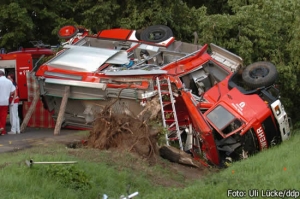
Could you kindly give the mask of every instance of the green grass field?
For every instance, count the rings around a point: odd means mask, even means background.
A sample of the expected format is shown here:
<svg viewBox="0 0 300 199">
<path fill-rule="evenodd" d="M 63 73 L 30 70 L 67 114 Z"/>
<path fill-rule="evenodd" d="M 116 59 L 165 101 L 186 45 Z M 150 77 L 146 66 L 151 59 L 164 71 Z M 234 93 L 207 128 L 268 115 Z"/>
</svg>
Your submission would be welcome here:
<svg viewBox="0 0 300 199">
<path fill-rule="evenodd" d="M 0 156 L 0 180 L 1 178 L 0 198 L 32 199 L 49 198 L 57 199 L 102 198 L 102 194 L 107 194 L 111 198 L 119 198 L 119 196 L 126 193 L 126 189 L 129 184 L 131 185 L 130 193 L 138 191 L 140 195 L 134 198 L 164 199 L 185 198 L 189 199 L 210 198 L 227 198 L 228 190 L 237 190 L 241 192 L 245 198 L 250 198 L 249 194 L 254 194 L 257 192 L 250 190 L 258 190 L 259 197 L 253 198 L 262 198 L 262 190 L 291 190 L 295 189 L 300 191 L 300 177 L 298 152 L 300 152 L 300 132 L 299 130 L 295 132 L 291 139 L 278 146 L 260 153 L 243 161 L 235 163 L 230 167 L 219 172 L 211 173 L 201 179 L 187 183 L 183 186 L 172 186 L 172 183 L 165 187 L 154 182 L 161 180 L 182 183 L 183 179 L 181 175 L 175 175 L 169 171 L 167 165 L 171 163 L 165 162 L 165 168 L 160 165 L 150 166 L 146 162 L 130 154 L 79 148 L 77 149 L 69 149 L 62 145 L 57 144 L 46 147 L 37 147 L 17 152 L 2 154 Z M 35 161 L 78 161 L 78 163 L 73 165 L 34 165 L 30 168 L 25 164 L 25 160 L 29 160 L 31 158 Z M 231 192 L 231 194 L 236 194 L 236 192 Z M 270 192 L 264 192 L 265 195 Z"/>
</svg>

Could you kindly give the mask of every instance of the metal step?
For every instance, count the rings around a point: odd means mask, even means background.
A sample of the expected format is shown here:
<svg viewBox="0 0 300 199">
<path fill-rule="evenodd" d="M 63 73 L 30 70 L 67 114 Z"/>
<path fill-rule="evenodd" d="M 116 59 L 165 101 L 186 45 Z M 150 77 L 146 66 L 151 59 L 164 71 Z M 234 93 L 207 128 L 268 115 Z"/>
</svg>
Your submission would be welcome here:
<svg viewBox="0 0 300 199">
<path fill-rule="evenodd" d="M 183 146 L 181 138 L 181 132 L 179 128 L 178 119 L 177 117 L 175 104 L 176 102 L 173 96 L 172 88 L 171 85 L 169 77 L 167 80 L 167 84 L 163 83 L 161 84 L 160 80 L 157 76 L 156 80 L 159 96 L 160 101 L 161 109 L 163 124 L 164 128 L 168 129 L 170 132 L 170 129 L 174 130 L 174 126 L 175 124 L 176 136 L 171 139 L 173 140 L 177 140 L 179 141 L 180 149 L 183 150 Z M 173 113 L 173 118 L 171 119 L 166 119 L 165 117 L 165 113 Z M 172 110 L 164 110 L 164 106 L 171 104 L 172 106 Z M 162 98 L 163 96 L 167 96 L 166 95 L 170 98 L 170 101 L 163 101 Z M 161 87 L 162 85 L 167 86 L 168 86 L 168 91 L 162 90 Z M 166 140 L 168 147 L 169 145 L 169 141 L 170 139 L 167 133 L 166 135 Z M 166 122 L 174 122 L 169 126 L 167 126 Z M 164 81 L 166 80 L 161 80 Z"/>
</svg>

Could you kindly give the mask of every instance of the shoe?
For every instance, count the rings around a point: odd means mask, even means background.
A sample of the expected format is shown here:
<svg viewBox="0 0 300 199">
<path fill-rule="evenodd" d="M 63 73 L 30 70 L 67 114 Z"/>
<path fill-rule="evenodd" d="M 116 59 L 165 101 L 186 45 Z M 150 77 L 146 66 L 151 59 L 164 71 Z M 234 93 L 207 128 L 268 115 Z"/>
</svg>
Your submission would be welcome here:
<svg viewBox="0 0 300 199">
<path fill-rule="evenodd" d="M 8 132 L 7 134 L 8 134 L 12 135 L 17 133 L 13 132 Z"/>
<path fill-rule="evenodd" d="M 20 134 L 20 132 L 16 132 L 16 134 Z"/>
</svg>

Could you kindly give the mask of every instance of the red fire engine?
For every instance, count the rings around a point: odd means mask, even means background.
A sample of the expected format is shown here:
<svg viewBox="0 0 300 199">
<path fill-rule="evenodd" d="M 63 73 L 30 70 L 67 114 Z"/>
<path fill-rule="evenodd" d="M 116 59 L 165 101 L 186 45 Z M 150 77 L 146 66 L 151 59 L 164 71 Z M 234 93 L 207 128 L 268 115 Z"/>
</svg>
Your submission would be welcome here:
<svg viewBox="0 0 300 199">
<path fill-rule="evenodd" d="M 271 146 L 276 145 L 289 138 L 291 134 L 288 117 L 279 98 L 279 93 L 274 84 L 278 74 L 274 65 L 269 62 L 257 62 L 245 67 L 240 57 L 214 44 L 204 45 L 193 44 L 175 40 L 172 31 L 169 27 L 161 25 L 155 25 L 140 31 L 116 28 L 118 29 L 103 30 L 94 35 L 89 35 L 87 29 L 81 27 L 67 26 L 60 29 L 59 36 L 68 40 L 64 44 L 64 49 L 51 59 L 36 69 L 36 76 L 45 107 L 53 114 L 53 119 L 57 119 L 66 85 L 70 88 L 70 92 L 65 112 L 63 126 L 77 128 L 91 128 L 97 112 L 101 111 L 100 106 L 106 105 L 118 97 L 120 102 L 113 105 L 114 114 L 126 114 L 126 110 L 130 110 L 130 114 L 137 116 L 144 110 L 145 105 L 158 97 L 161 108 L 163 125 L 169 131 L 166 135 L 166 143 L 177 142 L 180 149 L 192 154 L 195 159 L 204 159 L 209 163 L 222 166 L 227 159 L 239 160 Z"/>
<path fill-rule="evenodd" d="M 29 74 L 35 71 L 36 69 L 41 63 L 42 58 L 51 56 L 55 55 L 50 46 L 45 45 L 40 41 L 36 41 L 32 42 L 35 47 L 33 48 L 21 48 L 17 51 L 7 53 L 3 52 L 0 55 L 0 69 L 4 70 L 6 74 L 13 73 L 15 74 L 17 86 L 18 86 L 20 103 L 19 104 L 19 115 L 21 122 L 30 105 L 30 96 L 28 96 L 28 88 L 30 91 L 32 85 L 27 85 L 31 83 L 30 82 Z M 44 110 L 42 102 L 38 102 L 35 113 L 29 123 L 29 126 L 36 127 L 52 127 L 54 123 L 49 112 Z"/>
</svg>

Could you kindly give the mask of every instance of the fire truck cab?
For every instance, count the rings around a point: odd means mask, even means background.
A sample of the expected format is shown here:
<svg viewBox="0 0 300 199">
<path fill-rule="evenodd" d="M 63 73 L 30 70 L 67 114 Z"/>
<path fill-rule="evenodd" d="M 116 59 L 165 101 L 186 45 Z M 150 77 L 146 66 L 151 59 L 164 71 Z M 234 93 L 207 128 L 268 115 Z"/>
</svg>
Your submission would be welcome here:
<svg viewBox="0 0 300 199">
<path fill-rule="evenodd" d="M 201 54 L 201 59 L 195 60 L 189 60 L 195 65 L 191 67 L 191 64 L 181 65 L 170 65 L 165 68 L 173 75 L 178 77 L 182 85 L 182 90 L 181 95 L 184 99 L 185 103 L 177 105 L 187 107 L 189 115 L 192 121 L 194 130 L 200 133 L 199 142 L 195 141 L 195 136 L 187 133 L 187 137 L 185 145 L 191 147 L 184 150 L 191 149 L 195 154 L 197 146 L 202 149 L 194 156 L 198 155 L 216 165 L 223 165 L 226 160 L 237 160 L 245 158 L 269 147 L 279 144 L 289 138 L 291 134 L 289 119 L 279 98 L 279 91 L 274 85 L 276 75 L 276 68 L 271 62 L 257 62 L 251 65 L 242 68 L 242 59 L 239 57 L 211 43 L 212 52 L 209 57 L 206 53 Z M 262 79 L 255 84 L 248 86 L 244 76 L 251 72 L 251 75 Z M 178 104 L 182 100 L 177 100 Z M 249 66 L 252 70 L 248 70 Z"/>
</svg>

